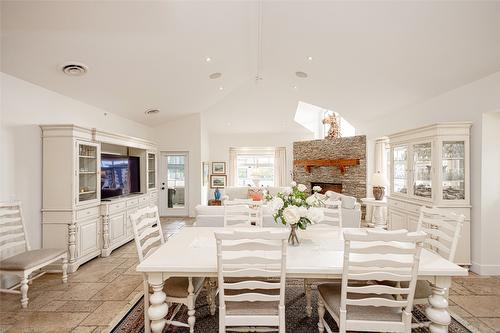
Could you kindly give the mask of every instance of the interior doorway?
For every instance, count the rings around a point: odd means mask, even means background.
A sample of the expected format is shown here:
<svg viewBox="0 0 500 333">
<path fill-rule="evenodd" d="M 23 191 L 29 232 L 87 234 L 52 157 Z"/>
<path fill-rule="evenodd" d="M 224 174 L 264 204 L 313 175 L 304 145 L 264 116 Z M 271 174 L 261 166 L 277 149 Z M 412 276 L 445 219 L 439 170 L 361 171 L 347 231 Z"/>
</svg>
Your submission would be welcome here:
<svg viewBox="0 0 500 333">
<path fill-rule="evenodd" d="M 188 162 L 189 156 L 188 152 L 162 152 L 160 160 L 160 194 L 159 198 L 160 214 L 162 216 L 189 216 L 189 211 L 188 178 Z"/>
</svg>

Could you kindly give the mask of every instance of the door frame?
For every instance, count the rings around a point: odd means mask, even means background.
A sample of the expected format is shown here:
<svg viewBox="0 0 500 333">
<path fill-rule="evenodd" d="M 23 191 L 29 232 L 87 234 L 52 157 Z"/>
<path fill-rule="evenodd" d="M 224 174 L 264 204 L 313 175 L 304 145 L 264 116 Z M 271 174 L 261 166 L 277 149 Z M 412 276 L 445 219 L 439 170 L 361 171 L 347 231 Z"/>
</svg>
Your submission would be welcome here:
<svg viewBox="0 0 500 333">
<path fill-rule="evenodd" d="M 159 207 L 160 216 L 189 216 L 189 151 L 161 151 L 159 155 L 160 156 L 159 161 L 160 168 L 159 173 L 160 180 Z M 167 155 L 185 155 L 184 189 L 184 208 L 168 208 L 167 205 L 168 199 L 167 164 Z"/>
</svg>

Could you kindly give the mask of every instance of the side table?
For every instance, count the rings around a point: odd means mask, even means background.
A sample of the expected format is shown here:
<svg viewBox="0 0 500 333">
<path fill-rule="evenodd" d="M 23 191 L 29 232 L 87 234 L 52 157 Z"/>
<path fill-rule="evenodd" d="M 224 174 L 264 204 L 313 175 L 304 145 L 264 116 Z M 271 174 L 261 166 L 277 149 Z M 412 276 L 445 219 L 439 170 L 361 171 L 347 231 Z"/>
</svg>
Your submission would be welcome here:
<svg viewBox="0 0 500 333">
<path fill-rule="evenodd" d="M 361 201 L 364 205 L 373 207 L 372 218 L 371 224 L 370 222 L 367 226 L 382 229 L 387 229 L 387 224 L 384 215 L 384 210 L 383 208 L 387 207 L 387 202 L 386 198 L 380 200 L 376 200 L 373 198 L 362 198 Z"/>
<path fill-rule="evenodd" d="M 222 201 L 220 200 L 213 199 L 209 199 L 208 202 L 208 206 L 220 206 L 222 205 Z"/>
</svg>

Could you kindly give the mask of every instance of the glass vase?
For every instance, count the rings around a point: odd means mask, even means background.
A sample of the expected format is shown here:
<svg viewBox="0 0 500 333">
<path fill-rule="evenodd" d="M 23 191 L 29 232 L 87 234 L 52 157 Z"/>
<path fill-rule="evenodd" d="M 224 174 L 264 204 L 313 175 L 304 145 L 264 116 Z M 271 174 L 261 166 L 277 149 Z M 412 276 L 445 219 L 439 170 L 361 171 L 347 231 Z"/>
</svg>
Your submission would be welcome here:
<svg viewBox="0 0 500 333">
<path fill-rule="evenodd" d="M 290 224 L 290 234 L 288 238 L 288 241 L 289 245 L 296 246 L 298 246 L 300 243 L 298 237 L 297 230 L 297 226 L 296 224 L 292 224 L 291 226 Z"/>
</svg>

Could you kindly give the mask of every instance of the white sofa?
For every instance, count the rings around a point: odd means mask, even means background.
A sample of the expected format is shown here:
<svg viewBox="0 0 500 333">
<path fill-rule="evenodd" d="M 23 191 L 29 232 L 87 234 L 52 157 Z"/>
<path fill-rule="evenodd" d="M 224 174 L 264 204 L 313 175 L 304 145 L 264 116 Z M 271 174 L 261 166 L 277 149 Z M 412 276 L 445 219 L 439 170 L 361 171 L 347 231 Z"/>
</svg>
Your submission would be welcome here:
<svg viewBox="0 0 500 333">
<path fill-rule="evenodd" d="M 195 207 L 196 215 L 196 220 L 194 225 L 200 227 L 223 227 L 224 206 L 215 206 L 199 205 Z M 361 205 L 357 202 L 356 198 L 340 194 L 334 193 L 334 199 L 342 200 L 342 208 L 343 226 L 356 228 L 360 227 L 361 217 Z M 248 187 L 227 187 L 222 194 L 222 200 L 246 199 L 248 195 Z M 266 227 L 281 226 L 281 224 L 275 223 L 272 215 L 272 211 L 265 205 L 263 207 L 263 226 Z M 285 190 L 285 187 L 269 187 L 267 189 L 271 195 L 274 195 Z"/>
</svg>

